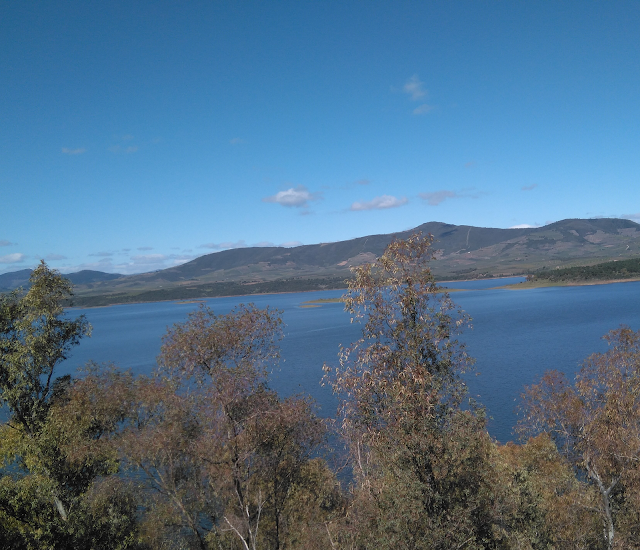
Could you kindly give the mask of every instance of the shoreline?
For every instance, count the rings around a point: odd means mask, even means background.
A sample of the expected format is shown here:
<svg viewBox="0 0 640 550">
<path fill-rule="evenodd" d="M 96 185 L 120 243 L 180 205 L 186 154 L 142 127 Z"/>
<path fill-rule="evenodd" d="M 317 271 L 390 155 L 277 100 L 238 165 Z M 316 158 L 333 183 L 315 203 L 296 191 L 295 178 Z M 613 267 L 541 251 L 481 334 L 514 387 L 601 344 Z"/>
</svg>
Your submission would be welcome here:
<svg viewBox="0 0 640 550">
<path fill-rule="evenodd" d="M 541 281 L 537 282 L 533 281 L 527 281 L 510 285 L 506 285 L 498 288 L 509 290 L 526 290 L 538 288 L 563 287 L 578 286 L 591 286 L 611 284 L 636 282 L 640 282 L 640 277 L 635 278 L 619 279 L 591 280 L 583 281 L 570 281 L 547 282 Z"/>
<path fill-rule="evenodd" d="M 257 296 L 320 292 L 325 292 L 329 290 L 343 290 L 341 289 L 331 289 L 323 290 L 314 289 L 303 291 L 286 291 L 249 294 L 234 294 L 209 297 L 205 296 L 188 300 L 180 299 L 172 299 L 141 301 L 118 302 L 103 305 L 71 306 L 65 309 L 73 310 L 78 309 L 87 309 L 106 308 L 115 306 L 160 303 L 174 303 L 178 305 L 203 303 L 207 300 L 221 298 L 243 298 Z M 590 286 L 621 283 L 640 282 L 640 277 L 636 278 L 622 279 L 595 280 L 576 282 L 533 282 L 525 281 L 513 284 L 493 287 L 484 290 L 494 290 L 498 289 L 511 290 L 527 290 L 539 288 L 578 286 Z M 506 276 L 481 279 L 474 279 L 437 281 L 437 285 L 449 282 L 469 282 L 481 280 L 494 280 L 507 279 L 515 276 Z M 450 293 L 481 290 L 482 289 L 460 289 L 450 288 L 439 291 Z M 330 302 L 335 299 L 317 299 L 301 303 L 308 304 L 320 301 Z M 334 301 L 342 301 L 339 297 Z"/>
</svg>

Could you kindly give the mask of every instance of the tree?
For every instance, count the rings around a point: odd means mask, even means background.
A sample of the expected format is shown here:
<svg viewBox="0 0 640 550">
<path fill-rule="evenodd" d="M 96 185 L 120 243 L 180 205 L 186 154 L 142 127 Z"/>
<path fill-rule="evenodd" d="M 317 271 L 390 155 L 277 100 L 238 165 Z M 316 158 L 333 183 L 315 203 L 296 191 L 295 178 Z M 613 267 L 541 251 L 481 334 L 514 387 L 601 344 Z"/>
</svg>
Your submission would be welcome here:
<svg viewBox="0 0 640 550">
<path fill-rule="evenodd" d="M 583 364 L 574 385 L 570 385 L 563 374 L 556 371 L 547 372 L 539 383 L 525 389 L 523 407 L 525 417 L 519 426 L 523 433 L 550 433 L 561 452 L 574 467 L 580 478 L 590 485 L 593 491 L 591 499 L 576 504 L 597 514 L 601 521 L 603 546 L 608 549 L 616 547 L 640 548 L 640 473 L 638 466 L 640 459 L 640 331 L 634 332 L 626 326 L 608 333 L 604 338 L 611 348 L 605 353 L 592 354 Z"/>
<path fill-rule="evenodd" d="M 324 439 L 325 425 L 314 415 L 312 404 L 306 399 L 295 397 L 281 399 L 267 385 L 269 372 L 277 363 L 282 332 L 279 312 L 242 305 L 225 315 L 217 315 L 205 306 L 191 314 L 185 323 L 174 325 L 163 338 L 158 377 L 126 381 L 117 373 L 86 380 L 88 394 L 103 400 L 105 394 L 116 395 L 128 412 L 114 443 L 130 466 L 143 473 L 147 488 L 147 513 L 144 530 L 154 545 L 182 543 L 192 548 L 262 548 L 309 547 L 307 535 L 314 529 L 305 529 L 301 524 L 319 520 L 324 516 L 319 504 L 335 489 L 327 470 L 313 455 Z"/>
<path fill-rule="evenodd" d="M 570 464 L 560 454 L 548 434 L 541 434 L 522 445 L 511 443 L 494 445 L 491 455 L 491 471 L 490 476 L 493 492 L 493 537 L 497 548 L 574 550 L 598 547 L 600 542 L 599 532 L 595 531 L 592 514 L 583 507 L 577 507 L 575 503 L 585 503 L 590 497 L 584 486 L 575 476 Z"/>
<path fill-rule="evenodd" d="M 364 319 L 362 338 L 339 353 L 340 366 L 335 369 L 325 365 L 328 380 L 343 399 L 340 411 L 342 432 L 349 446 L 356 484 L 348 523 L 355 527 L 355 540 L 364 547 L 391 548 L 481 548 L 491 535 L 489 509 L 483 495 L 487 490 L 485 479 L 491 442 L 486 432 L 483 412 L 472 405 L 467 411 L 460 408 L 467 390 L 460 376 L 473 363 L 455 336 L 470 320 L 437 286 L 429 268 L 429 262 L 433 259 L 432 238 L 416 234 L 404 241 L 394 241 L 374 263 L 353 268 L 354 278 L 345 297 L 345 308 L 356 321 Z"/>
<path fill-rule="evenodd" d="M 70 350 L 77 345 L 82 337 L 90 335 L 91 328 L 83 315 L 72 321 L 64 317 L 63 303 L 72 297 L 72 284 L 56 272 L 49 269 L 43 261 L 30 275 L 30 289 L 25 293 L 19 290 L 0 296 L 0 402 L 9 406 L 12 423 L 17 424 L 29 435 L 37 434 L 46 418 L 56 389 L 67 381 L 53 378 L 55 367 L 68 357 Z"/>
<path fill-rule="evenodd" d="M 63 306 L 72 296 L 71 283 L 42 263 L 31 274 L 29 291 L 18 290 L 0 297 L 0 401 L 8 408 L 9 420 L 0 426 L 0 458 L 6 469 L 0 473 L 0 526 L 14 548 L 88 547 L 95 548 L 137 548 L 136 500 L 125 484 L 108 476 L 118 471 L 117 455 L 95 444 L 105 431 L 105 426 L 93 422 L 92 417 L 74 416 L 73 382 L 69 376 L 55 377 L 55 369 L 82 337 L 90 334 L 90 327 L 83 315 L 72 321 L 65 316 Z"/>
</svg>

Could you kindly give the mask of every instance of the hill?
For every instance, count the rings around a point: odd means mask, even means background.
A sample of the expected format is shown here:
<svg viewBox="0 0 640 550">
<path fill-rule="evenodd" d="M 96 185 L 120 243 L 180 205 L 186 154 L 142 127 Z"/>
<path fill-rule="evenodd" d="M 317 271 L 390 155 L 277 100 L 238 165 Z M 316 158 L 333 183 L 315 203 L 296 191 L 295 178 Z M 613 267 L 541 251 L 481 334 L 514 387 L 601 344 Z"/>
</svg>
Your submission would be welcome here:
<svg viewBox="0 0 640 550">
<path fill-rule="evenodd" d="M 82 285 L 89 289 L 95 283 L 109 281 L 123 277 L 123 275 L 117 274 L 113 274 L 91 270 L 83 270 L 78 272 L 66 274 L 65 275 L 75 286 Z M 19 287 L 27 288 L 29 285 L 29 278 L 31 274 L 31 269 L 26 269 L 15 272 L 7 273 L 0 275 L 0 291 L 3 292 L 13 290 Z"/>
<path fill-rule="evenodd" d="M 372 235 L 339 242 L 299 246 L 294 248 L 260 247 L 234 249 L 208 254 L 176 267 L 149 273 L 127 276 L 80 272 L 68 275 L 76 286 L 76 304 L 81 305 L 103 305 L 114 303 L 277 292 L 345 288 L 344 280 L 350 276 L 350 267 L 375 260 L 394 238 L 404 238 L 414 232 L 430 233 L 435 237 L 436 259 L 432 264 L 434 275 L 440 280 L 495 277 L 533 273 L 540 270 L 572 267 L 640 256 L 640 225 L 629 220 L 607 219 L 568 219 L 537 228 L 504 229 L 454 225 L 438 222 L 425 223 L 412 230 L 389 234 Z M 12 274 L 0 275 L 0 288 L 4 277 Z"/>
</svg>

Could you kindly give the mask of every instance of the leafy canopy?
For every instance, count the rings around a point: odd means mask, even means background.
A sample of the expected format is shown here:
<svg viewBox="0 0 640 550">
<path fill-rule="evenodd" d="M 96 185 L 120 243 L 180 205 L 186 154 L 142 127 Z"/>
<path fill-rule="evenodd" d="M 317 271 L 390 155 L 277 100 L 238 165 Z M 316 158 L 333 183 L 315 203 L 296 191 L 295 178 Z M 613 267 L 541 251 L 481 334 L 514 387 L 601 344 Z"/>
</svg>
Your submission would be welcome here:
<svg viewBox="0 0 640 550">
<path fill-rule="evenodd" d="M 64 381 L 53 379 L 55 367 L 68 357 L 70 351 L 82 337 L 90 335 L 91 328 L 83 315 L 71 321 L 64 316 L 63 304 L 73 295 L 71 283 L 54 270 L 50 269 L 42 262 L 31 274 L 29 291 L 19 290 L 0 296 L 0 403 L 8 405 L 13 421 L 20 425 L 27 433 L 34 434 L 39 431 L 47 416 L 53 395 Z"/>
</svg>

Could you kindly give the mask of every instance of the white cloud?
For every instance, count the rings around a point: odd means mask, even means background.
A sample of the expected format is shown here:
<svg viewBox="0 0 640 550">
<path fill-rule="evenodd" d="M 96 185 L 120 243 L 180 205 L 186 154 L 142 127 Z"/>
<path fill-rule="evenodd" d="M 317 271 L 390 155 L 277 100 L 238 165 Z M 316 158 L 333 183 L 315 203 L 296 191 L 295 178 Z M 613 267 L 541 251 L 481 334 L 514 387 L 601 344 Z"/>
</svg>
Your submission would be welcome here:
<svg viewBox="0 0 640 550">
<path fill-rule="evenodd" d="M 508 228 L 511 229 L 530 228 L 535 228 L 539 226 L 527 224 L 518 224 L 520 225 L 515 225 Z"/>
<path fill-rule="evenodd" d="M 232 138 L 229 143 L 232 145 L 236 145 L 245 144 L 246 142 L 244 139 L 237 137 L 233 138 Z"/>
<path fill-rule="evenodd" d="M 67 259 L 67 257 L 59 254 L 48 254 L 44 259 L 47 261 L 54 261 Z"/>
<path fill-rule="evenodd" d="M 536 184 L 532 184 L 527 186 L 522 186 L 521 189 L 523 191 L 530 191 L 534 189 L 539 185 Z"/>
<path fill-rule="evenodd" d="M 14 244 L 16 244 L 6 240 L 0 240 L 0 247 L 10 246 Z"/>
<path fill-rule="evenodd" d="M 419 79 L 418 75 L 414 74 L 412 77 L 407 80 L 403 87 L 404 92 L 410 95 L 411 100 L 415 101 L 427 95 L 428 91 L 424 88 L 424 84 Z"/>
<path fill-rule="evenodd" d="M 301 246 L 303 246 L 303 243 L 299 241 L 295 240 L 297 241 L 290 241 L 282 243 L 279 246 L 287 248 L 291 248 Z"/>
<path fill-rule="evenodd" d="M 383 195 L 379 197 L 376 197 L 370 201 L 354 202 L 351 206 L 351 211 L 360 211 L 378 209 L 385 209 L 398 207 L 402 206 L 408 202 L 406 197 L 397 198 L 389 195 Z"/>
<path fill-rule="evenodd" d="M 321 193 L 311 193 L 304 185 L 299 185 L 295 188 L 291 188 L 284 191 L 281 191 L 272 196 L 263 198 L 262 201 L 265 202 L 276 203 L 286 207 L 307 207 L 309 201 L 315 201 L 321 199 Z"/>
<path fill-rule="evenodd" d="M 418 195 L 430 205 L 435 206 L 450 198 L 461 198 L 456 192 L 445 190 L 442 190 L 434 192 L 426 193 L 421 193 Z"/>
<path fill-rule="evenodd" d="M 9 255 L 1 256 L 0 259 L 0 263 L 10 264 L 15 263 L 19 263 L 23 261 L 26 257 L 24 254 L 20 253 L 14 253 Z"/>
<path fill-rule="evenodd" d="M 214 250 L 222 250 L 239 248 L 243 248 L 248 247 L 244 240 L 240 240 L 236 242 L 209 243 L 200 245 L 200 248 L 208 248 Z"/>
<path fill-rule="evenodd" d="M 429 105 L 425 103 L 419 106 L 413 110 L 413 114 L 416 115 L 421 115 L 426 114 L 433 110 L 435 107 L 431 105 Z"/>
<path fill-rule="evenodd" d="M 624 214 L 621 216 L 623 219 L 627 219 L 636 221 L 640 221 L 640 212 L 638 212 L 634 214 Z"/>
<path fill-rule="evenodd" d="M 62 149 L 62 153 L 70 155 L 77 155 L 82 154 L 86 152 L 86 148 L 80 148 L 72 149 L 64 147 Z"/>
</svg>

